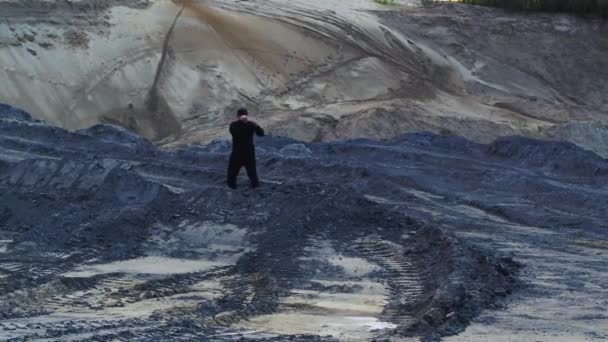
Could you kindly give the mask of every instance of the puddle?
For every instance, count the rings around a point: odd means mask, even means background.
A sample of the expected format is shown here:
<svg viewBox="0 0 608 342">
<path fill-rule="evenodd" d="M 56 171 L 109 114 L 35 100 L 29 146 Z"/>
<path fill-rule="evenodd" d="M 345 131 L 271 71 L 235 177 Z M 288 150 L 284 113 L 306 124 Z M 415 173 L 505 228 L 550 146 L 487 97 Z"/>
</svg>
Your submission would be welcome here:
<svg viewBox="0 0 608 342">
<path fill-rule="evenodd" d="M 7 245 L 11 243 L 14 240 L 0 240 L 0 253 L 5 253 L 9 250 L 8 249 Z"/>
<path fill-rule="evenodd" d="M 331 311 L 335 314 L 339 313 L 346 316 L 359 315 L 378 315 L 382 313 L 384 307 L 387 303 L 386 298 L 388 292 L 385 288 L 381 288 L 377 293 L 328 293 L 306 290 L 293 290 L 291 295 L 283 300 L 283 303 L 287 305 L 303 305 L 324 311 Z"/>
<path fill-rule="evenodd" d="M 302 334 L 311 334 L 323 336 L 331 336 L 342 341 L 368 341 L 372 340 L 374 335 L 373 331 L 389 329 L 393 329 L 398 326 L 387 322 L 382 322 L 378 318 L 369 316 L 344 316 L 327 314 L 325 315 L 319 315 L 293 312 L 291 313 L 279 313 L 271 315 L 258 316 L 243 324 L 245 328 L 252 329 L 259 331 L 291 335 Z"/>
<path fill-rule="evenodd" d="M 279 309 L 276 313 L 258 316 L 235 324 L 234 328 L 253 330 L 273 334 L 299 335 L 306 334 L 328 336 L 341 341 L 369 341 L 376 337 L 379 330 L 395 329 L 397 325 L 381 320 L 391 292 L 388 285 L 370 277 L 374 271 L 383 270 L 381 266 L 363 258 L 347 257 L 337 252 L 331 244 L 323 240 L 315 240 L 310 247 L 306 248 L 307 257 L 300 259 L 314 261 L 311 266 L 319 262 L 334 266 L 324 272 L 318 273 L 318 277 L 309 281 L 317 285 L 312 289 L 292 289 L 289 295 L 281 299 Z"/>
<path fill-rule="evenodd" d="M 366 260 L 361 258 L 346 257 L 338 255 L 328 258 L 327 260 L 331 265 L 341 267 L 344 273 L 349 276 L 363 276 L 373 272 L 381 270 L 379 266 L 372 264 Z"/>
<path fill-rule="evenodd" d="M 81 266 L 73 271 L 63 274 L 66 277 L 90 277 L 95 275 L 113 273 L 150 274 L 160 275 L 179 274 L 203 271 L 211 269 L 215 267 L 227 265 L 225 263 L 206 260 L 196 260 L 182 259 L 154 256 L 127 260 L 104 264 L 97 264 Z"/>
<path fill-rule="evenodd" d="M 340 267 L 342 271 L 346 276 L 353 277 L 365 276 L 373 272 L 381 270 L 381 269 L 378 265 L 371 263 L 366 259 L 354 257 L 347 257 L 336 252 L 332 246 L 322 241 L 316 241 L 314 246 L 305 248 L 305 250 L 312 255 L 317 256 L 313 258 L 302 257 L 301 260 L 310 260 L 319 259 L 319 258 L 333 266 Z"/>
</svg>

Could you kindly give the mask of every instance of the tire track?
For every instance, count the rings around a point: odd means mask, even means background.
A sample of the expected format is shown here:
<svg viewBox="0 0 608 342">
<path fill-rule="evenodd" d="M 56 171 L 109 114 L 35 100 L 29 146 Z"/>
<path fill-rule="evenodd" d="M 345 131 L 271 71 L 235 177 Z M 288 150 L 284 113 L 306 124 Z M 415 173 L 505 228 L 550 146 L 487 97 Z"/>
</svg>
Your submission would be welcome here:
<svg viewBox="0 0 608 342">
<path fill-rule="evenodd" d="M 375 262 L 387 271 L 385 278 L 391 292 L 391 300 L 383 312 L 383 316 L 398 325 L 407 327 L 413 324 L 416 320 L 411 312 L 404 310 L 404 306 L 410 305 L 416 302 L 423 293 L 423 279 L 421 273 L 413 263 L 404 256 L 403 247 L 395 243 L 384 240 L 375 240 L 367 239 L 358 241 L 352 246 L 353 250 L 362 257 Z"/>
<path fill-rule="evenodd" d="M 267 275 L 256 274 L 249 276 L 236 278 L 230 281 L 233 283 L 229 285 L 229 293 L 225 296 L 219 302 L 224 304 L 222 308 L 222 312 L 204 320 L 204 325 L 208 326 L 225 327 L 229 327 L 237 322 L 261 315 L 271 313 L 277 310 L 278 306 L 279 292 L 276 282 L 273 278 Z"/>
<path fill-rule="evenodd" d="M 198 283 L 209 280 L 223 278 L 233 273 L 233 266 L 221 266 L 205 271 L 188 273 L 184 274 L 176 274 L 166 278 L 155 279 L 135 285 L 124 293 L 119 294 L 124 297 L 145 299 L 152 298 L 160 298 L 172 296 L 178 294 L 183 294 L 192 291 L 191 287 Z"/>
</svg>

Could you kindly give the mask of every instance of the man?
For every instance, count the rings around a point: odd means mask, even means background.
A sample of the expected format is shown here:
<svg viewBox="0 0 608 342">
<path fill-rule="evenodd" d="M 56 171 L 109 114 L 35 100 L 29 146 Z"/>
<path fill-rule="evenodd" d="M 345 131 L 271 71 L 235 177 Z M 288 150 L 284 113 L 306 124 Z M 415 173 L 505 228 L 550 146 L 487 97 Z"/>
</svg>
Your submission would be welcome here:
<svg viewBox="0 0 608 342">
<path fill-rule="evenodd" d="M 254 134 L 260 136 L 264 136 L 264 130 L 254 122 L 248 119 L 248 112 L 246 108 L 242 108 L 237 111 L 238 120 L 230 123 L 230 132 L 232 136 L 232 151 L 229 162 L 228 171 L 227 183 L 230 188 L 236 189 L 236 181 L 241 167 L 245 166 L 250 182 L 250 187 L 253 189 L 259 186 L 259 181 L 257 176 L 254 139 Z"/>
</svg>

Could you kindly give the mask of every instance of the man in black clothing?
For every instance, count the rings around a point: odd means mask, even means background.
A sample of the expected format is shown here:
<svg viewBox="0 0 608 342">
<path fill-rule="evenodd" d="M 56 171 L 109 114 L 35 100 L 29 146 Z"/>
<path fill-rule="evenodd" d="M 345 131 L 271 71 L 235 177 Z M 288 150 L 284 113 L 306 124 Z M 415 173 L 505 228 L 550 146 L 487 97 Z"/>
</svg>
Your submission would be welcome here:
<svg viewBox="0 0 608 342">
<path fill-rule="evenodd" d="M 230 132 L 232 136 L 232 151 L 229 162 L 228 171 L 227 183 L 230 188 L 236 189 L 236 180 L 241 167 L 245 166 L 250 182 L 250 187 L 255 188 L 259 186 L 259 181 L 257 176 L 254 139 L 254 134 L 260 136 L 264 136 L 264 130 L 254 122 L 248 120 L 248 111 L 243 108 L 238 110 L 237 114 L 238 120 L 230 123 Z"/>
</svg>

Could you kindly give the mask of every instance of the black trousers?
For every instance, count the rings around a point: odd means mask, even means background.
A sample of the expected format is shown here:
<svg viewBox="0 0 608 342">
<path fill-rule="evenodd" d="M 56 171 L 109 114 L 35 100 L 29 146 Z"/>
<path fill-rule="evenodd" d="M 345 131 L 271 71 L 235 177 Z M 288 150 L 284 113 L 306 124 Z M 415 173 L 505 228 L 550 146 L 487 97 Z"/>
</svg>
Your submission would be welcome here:
<svg viewBox="0 0 608 342">
<path fill-rule="evenodd" d="M 245 167 L 250 181 L 250 185 L 253 189 L 259 186 L 259 181 L 257 173 L 256 162 L 255 154 L 240 155 L 233 152 L 230 157 L 228 169 L 227 183 L 229 187 L 236 188 L 237 177 L 242 167 Z"/>
</svg>

